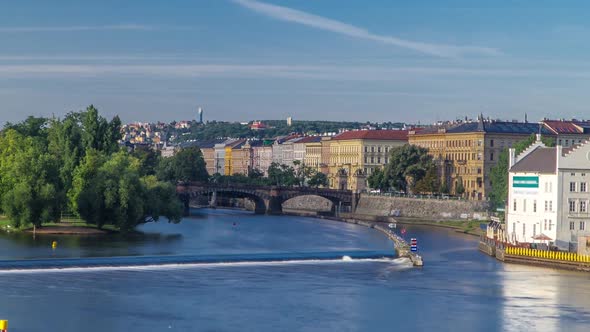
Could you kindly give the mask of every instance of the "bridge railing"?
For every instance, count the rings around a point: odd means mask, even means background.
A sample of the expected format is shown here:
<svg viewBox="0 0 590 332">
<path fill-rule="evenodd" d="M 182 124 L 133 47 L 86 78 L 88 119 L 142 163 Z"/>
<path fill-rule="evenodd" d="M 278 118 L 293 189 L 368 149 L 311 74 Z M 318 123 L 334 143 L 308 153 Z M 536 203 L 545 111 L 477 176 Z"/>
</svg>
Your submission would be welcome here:
<svg viewBox="0 0 590 332">
<path fill-rule="evenodd" d="M 287 190 L 294 190 L 316 192 L 352 192 L 349 190 L 342 190 L 326 188 L 320 188 L 301 186 L 268 186 L 245 184 L 216 183 L 200 182 L 178 182 L 176 186 L 180 188 L 185 187 L 195 187 L 218 188 L 229 188 L 250 189 L 254 190 L 259 189 L 270 190 L 268 189 Z"/>
</svg>

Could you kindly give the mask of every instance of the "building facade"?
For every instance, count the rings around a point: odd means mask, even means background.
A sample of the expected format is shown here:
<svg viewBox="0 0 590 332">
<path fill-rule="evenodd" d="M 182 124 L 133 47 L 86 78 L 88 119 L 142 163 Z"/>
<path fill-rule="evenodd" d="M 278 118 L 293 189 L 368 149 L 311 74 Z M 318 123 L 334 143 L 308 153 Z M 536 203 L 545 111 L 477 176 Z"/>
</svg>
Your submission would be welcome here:
<svg viewBox="0 0 590 332">
<path fill-rule="evenodd" d="M 376 168 L 384 166 L 388 161 L 389 152 L 393 148 L 407 144 L 408 140 L 408 131 L 400 130 L 361 130 L 345 132 L 334 137 L 330 140 L 329 159 L 328 165 L 329 171 L 328 176 L 330 188 L 339 189 L 343 188 L 353 190 L 366 187 L 366 176 L 370 175 Z"/>
<path fill-rule="evenodd" d="M 558 219 L 558 196 L 559 189 L 557 171 L 557 151 L 553 148 L 548 148 L 538 141 L 518 156 L 514 156 L 514 149 L 510 149 L 509 163 L 508 202 L 506 209 L 506 234 L 510 243 L 525 243 L 546 242 L 539 238 L 535 239 L 542 234 L 555 241 L 557 237 Z"/>
<path fill-rule="evenodd" d="M 460 180 L 465 190 L 465 196 L 470 199 L 477 200 L 486 200 L 491 188 L 490 174 L 491 168 L 497 164 L 498 158 L 503 149 L 511 147 L 515 143 L 541 131 L 545 135 L 553 134 L 541 125 L 532 123 L 506 122 L 485 120 L 481 116 L 477 121 L 455 124 L 450 126 L 427 128 L 420 131 L 410 131 L 408 143 L 427 148 L 437 166 L 441 182 L 445 183 L 452 193 L 456 192 L 457 185 Z"/>
<path fill-rule="evenodd" d="M 518 156 L 514 157 L 514 150 L 510 151 L 509 191 L 506 218 L 506 231 L 509 242 L 544 242 L 534 238 L 542 234 L 550 238 L 546 241 L 555 245 L 561 250 L 576 252 L 582 247 L 586 249 L 587 241 L 590 237 L 590 214 L 589 210 L 590 198 L 590 142 L 566 149 L 559 145 L 548 149 L 541 142 L 537 142 Z"/>
</svg>

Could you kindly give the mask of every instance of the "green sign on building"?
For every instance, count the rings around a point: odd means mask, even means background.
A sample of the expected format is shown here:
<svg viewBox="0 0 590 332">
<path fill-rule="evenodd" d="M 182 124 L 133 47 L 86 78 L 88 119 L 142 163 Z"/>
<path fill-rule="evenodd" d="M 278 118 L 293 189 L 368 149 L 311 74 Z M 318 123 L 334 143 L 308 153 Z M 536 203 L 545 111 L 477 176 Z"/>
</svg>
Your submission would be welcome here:
<svg viewBox="0 0 590 332">
<path fill-rule="evenodd" d="M 513 187 L 516 188 L 539 188 L 539 177 L 537 176 L 514 176 L 513 179 Z"/>
</svg>

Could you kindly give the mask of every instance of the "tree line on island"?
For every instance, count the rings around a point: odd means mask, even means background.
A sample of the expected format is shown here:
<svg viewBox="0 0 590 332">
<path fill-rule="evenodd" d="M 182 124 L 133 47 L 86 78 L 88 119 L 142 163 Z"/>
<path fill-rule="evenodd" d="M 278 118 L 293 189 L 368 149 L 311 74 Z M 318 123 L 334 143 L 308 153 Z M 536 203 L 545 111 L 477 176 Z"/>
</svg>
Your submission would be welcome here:
<svg viewBox="0 0 590 332">
<path fill-rule="evenodd" d="M 185 160 L 178 158 L 163 159 L 154 154 L 141 151 L 129 152 L 118 145 L 121 135 L 121 122 L 118 116 L 107 122 L 92 105 L 84 111 L 68 113 L 63 119 L 30 117 L 18 124 L 7 123 L 0 135 L 0 208 L 15 228 L 22 228 L 60 221 L 62 214 L 72 214 L 99 228 L 107 225 L 125 232 L 133 229 L 138 225 L 164 217 L 172 222 L 179 222 L 184 208 L 176 195 L 176 181 L 196 173 L 206 174 L 204 163 L 187 165 Z"/>
</svg>

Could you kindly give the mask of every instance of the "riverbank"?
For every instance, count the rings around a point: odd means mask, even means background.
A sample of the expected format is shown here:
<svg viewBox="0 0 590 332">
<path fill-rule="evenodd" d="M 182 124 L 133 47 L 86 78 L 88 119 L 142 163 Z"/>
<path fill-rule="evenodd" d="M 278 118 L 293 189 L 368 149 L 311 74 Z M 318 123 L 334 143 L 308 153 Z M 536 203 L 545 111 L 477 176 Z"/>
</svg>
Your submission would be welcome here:
<svg viewBox="0 0 590 332">
<path fill-rule="evenodd" d="M 31 226 L 16 228 L 12 226 L 11 220 L 4 216 L 0 216 L 0 230 L 8 233 L 19 232 L 41 234 L 77 235 L 105 235 L 119 232 L 114 227 L 107 225 L 100 229 L 93 225 L 90 225 L 83 222 L 69 222 L 47 223 L 44 224 L 40 227 L 35 228 Z"/>
<path fill-rule="evenodd" d="M 456 232 L 460 233 L 479 237 L 484 233 L 482 229 L 481 231 L 480 225 L 483 221 L 475 220 L 447 220 L 443 221 L 431 220 L 424 220 L 416 218 L 412 218 L 396 217 L 397 222 L 400 224 L 423 225 L 431 226 L 454 229 Z"/>
</svg>

